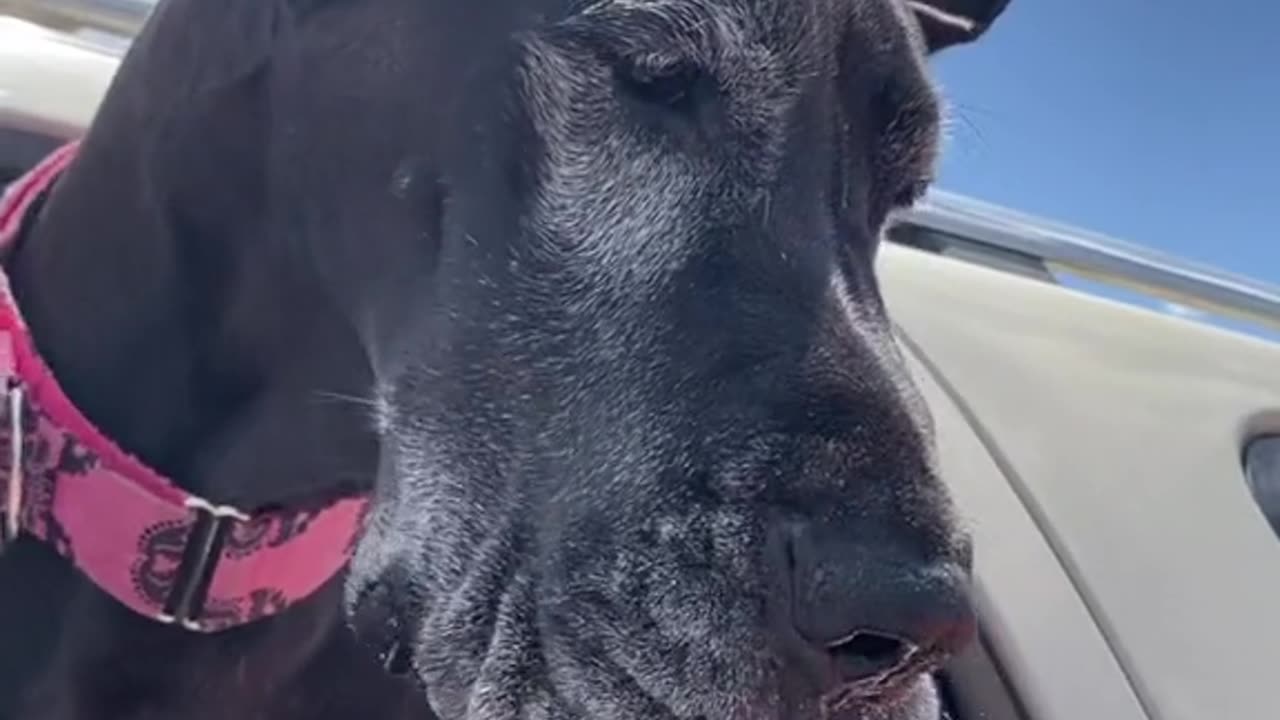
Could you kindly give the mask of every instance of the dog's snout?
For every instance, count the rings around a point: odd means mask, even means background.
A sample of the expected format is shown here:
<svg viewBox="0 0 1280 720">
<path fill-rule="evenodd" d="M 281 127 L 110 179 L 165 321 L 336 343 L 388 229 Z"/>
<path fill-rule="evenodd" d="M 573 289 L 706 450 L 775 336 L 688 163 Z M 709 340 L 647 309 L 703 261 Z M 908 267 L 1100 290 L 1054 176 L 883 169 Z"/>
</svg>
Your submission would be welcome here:
<svg viewBox="0 0 1280 720">
<path fill-rule="evenodd" d="M 889 543 L 857 543 L 810 526 L 792 530 L 787 541 L 787 582 L 789 586 L 791 628 L 820 666 L 824 684 L 844 685 L 865 683 L 876 684 L 890 678 L 905 677 L 930 668 L 942 659 L 961 650 L 976 634 L 976 617 L 968 594 L 968 570 L 963 561 L 951 559 L 910 560 L 910 554 Z"/>
</svg>

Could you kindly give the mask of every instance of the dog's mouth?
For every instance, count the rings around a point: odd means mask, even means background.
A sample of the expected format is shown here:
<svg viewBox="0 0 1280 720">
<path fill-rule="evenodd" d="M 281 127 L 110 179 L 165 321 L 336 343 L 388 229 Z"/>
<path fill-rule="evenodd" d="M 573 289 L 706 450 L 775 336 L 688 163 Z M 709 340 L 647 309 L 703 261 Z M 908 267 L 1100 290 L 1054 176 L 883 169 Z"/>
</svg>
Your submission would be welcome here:
<svg viewBox="0 0 1280 720">
<path fill-rule="evenodd" d="M 396 677 L 405 677 L 414 672 L 412 646 L 404 636 L 396 633 L 381 649 L 375 650 L 375 657 L 386 672 Z"/>
<path fill-rule="evenodd" d="M 901 720 L 909 717 L 916 720 L 923 717 L 918 704 L 922 685 L 941 663 L 941 658 L 931 657 L 923 652 L 893 670 L 838 687 L 819 700 L 817 709 L 822 720 Z M 401 594 L 393 591 L 385 582 L 375 582 L 365 588 L 350 608 L 350 621 L 362 644 L 383 670 L 392 676 L 413 681 L 425 692 L 426 680 L 420 674 L 415 650 L 418 630 L 414 614 L 402 612 L 403 606 L 395 601 Z"/>
<path fill-rule="evenodd" d="M 854 717 L 869 708 L 882 708 L 898 706 L 909 700 L 909 696 L 943 664 L 944 656 L 918 650 L 896 669 L 840 686 L 822 698 L 823 718 Z"/>
<path fill-rule="evenodd" d="M 349 620 L 362 644 L 370 651 L 382 669 L 394 677 L 405 677 L 414 674 L 413 630 L 406 618 L 413 617 L 405 613 L 396 599 L 400 594 L 395 592 L 388 583 L 374 582 L 364 588 L 351 608 Z"/>
</svg>

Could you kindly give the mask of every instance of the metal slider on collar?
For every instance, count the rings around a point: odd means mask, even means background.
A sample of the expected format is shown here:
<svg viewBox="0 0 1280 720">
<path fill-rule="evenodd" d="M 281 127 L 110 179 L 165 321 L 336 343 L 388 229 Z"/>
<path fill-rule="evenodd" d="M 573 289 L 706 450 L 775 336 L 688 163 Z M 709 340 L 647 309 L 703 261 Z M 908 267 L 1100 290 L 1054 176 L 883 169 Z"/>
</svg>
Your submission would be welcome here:
<svg viewBox="0 0 1280 720">
<path fill-rule="evenodd" d="M 6 390 L 6 399 L 9 421 L 9 472 L 5 482 L 6 489 L 3 513 L 3 521 L 0 525 L 0 552 L 17 538 L 21 531 L 21 516 L 24 497 L 24 456 L 23 415 L 25 406 L 23 388 L 15 382 L 10 381 Z"/>
<path fill-rule="evenodd" d="M 201 631 L 206 629 L 201 621 L 210 588 L 232 523 L 236 521 L 247 522 L 250 518 L 247 513 L 229 505 L 216 505 L 197 497 L 190 497 L 183 503 L 188 509 L 194 511 L 196 518 L 190 529 L 180 563 L 174 577 L 174 582 L 162 611 L 155 619 L 165 624 L 177 624 L 191 631 Z"/>
</svg>

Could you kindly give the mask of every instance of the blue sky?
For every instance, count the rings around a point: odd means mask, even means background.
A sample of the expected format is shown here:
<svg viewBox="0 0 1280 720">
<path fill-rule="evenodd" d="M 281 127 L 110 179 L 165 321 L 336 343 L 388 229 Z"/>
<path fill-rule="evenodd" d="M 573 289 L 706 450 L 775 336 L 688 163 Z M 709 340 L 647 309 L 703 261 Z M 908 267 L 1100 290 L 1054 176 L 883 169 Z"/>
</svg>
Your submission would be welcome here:
<svg viewBox="0 0 1280 720">
<path fill-rule="evenodd" d="M 940 187 L 1102 232 L 1280 285 L 1280 39 L 1280 2 L 1261 0 L 1215 3 L 1184 0 L 1015 0 L 990 35 L 972 46 L 949 50 L 934 61 L 935 72 L 953 110 L 940 179 Z"/>
</svg>

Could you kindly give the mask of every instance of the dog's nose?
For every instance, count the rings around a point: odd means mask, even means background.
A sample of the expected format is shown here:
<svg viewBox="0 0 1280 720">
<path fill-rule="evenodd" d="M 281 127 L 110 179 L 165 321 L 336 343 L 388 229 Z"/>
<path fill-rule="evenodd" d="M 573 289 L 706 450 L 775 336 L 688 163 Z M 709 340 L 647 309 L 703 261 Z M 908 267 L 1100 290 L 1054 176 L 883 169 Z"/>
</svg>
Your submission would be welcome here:
<svg viewBox="0 0 1280 720">
<path fill-rule="evenodd" d="M 793 530 L 788 543 L 791 591 L 791 620 L 802 641 L 820 658 L 828 681 L 844 685 L 913 674 L 962 649 L 976 635 L 976 620 L 968 592 L 968 569 L 960 559 L 916 560 L 894 543 L 853 542 L 840 538 L 839 534 L 806 527 Z"/>
</svg>

